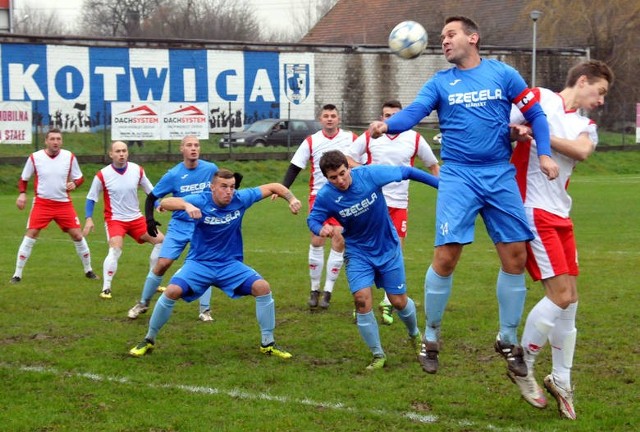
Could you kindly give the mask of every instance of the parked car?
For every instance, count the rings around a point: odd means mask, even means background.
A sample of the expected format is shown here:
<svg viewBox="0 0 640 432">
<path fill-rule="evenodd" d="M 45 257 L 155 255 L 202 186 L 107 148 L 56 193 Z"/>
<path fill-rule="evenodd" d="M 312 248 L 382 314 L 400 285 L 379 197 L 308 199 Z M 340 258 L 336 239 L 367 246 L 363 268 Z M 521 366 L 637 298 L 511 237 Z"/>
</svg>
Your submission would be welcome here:
<svg viewBox="0 0 640 432">
<path fill-rule="evenodd" d="M 219 142 L 220 148 L 228 148 L 230 142 L 233 147 L 245 146 L 250 147 L 281 146 L 287 146 L 288 142 L 293 146 L 297 146 L 308 136 L 322 129 L 321 123 L 313 120 L 283 119 L 263 119 L 250 124 L 244 131 L 239 132 L 235 132 L 223 134 Z"/>
</svg>

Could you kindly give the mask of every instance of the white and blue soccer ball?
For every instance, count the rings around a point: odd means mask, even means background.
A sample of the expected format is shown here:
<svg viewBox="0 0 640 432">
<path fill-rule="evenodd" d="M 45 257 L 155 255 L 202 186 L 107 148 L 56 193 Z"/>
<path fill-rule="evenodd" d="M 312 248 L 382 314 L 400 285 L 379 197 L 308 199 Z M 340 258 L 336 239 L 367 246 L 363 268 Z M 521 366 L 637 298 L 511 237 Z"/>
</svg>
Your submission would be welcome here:
<svg viewBox="0 0 640 432">
<path fill-rule="evenodd" d="M 389 36 L 388 43 L 389 47 L 393 53 L 404 59 L 412 59 L 420 56 L 427 46 L 428 42 L 428 36 L 426 31 L 422 25 L 414 21 L 403 21 L 394 27 Z"/>
</svg>

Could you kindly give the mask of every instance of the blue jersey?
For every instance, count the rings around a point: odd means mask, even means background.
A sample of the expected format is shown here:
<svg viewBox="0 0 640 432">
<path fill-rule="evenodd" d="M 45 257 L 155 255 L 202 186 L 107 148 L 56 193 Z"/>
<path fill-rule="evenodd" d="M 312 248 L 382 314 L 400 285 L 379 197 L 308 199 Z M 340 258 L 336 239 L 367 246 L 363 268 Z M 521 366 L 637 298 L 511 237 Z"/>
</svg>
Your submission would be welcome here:
<svg viewBox="0 0 640 432">
<path fill-rule="evenodd" d="M 155 186 L 152 192 L 158 199 L 170 193 L 175 197 L 185 197 L 194 194 L 199 194 L 209 189 L 213 175 L 218 171 L 217 164 L 199 159 L 196 167 L 192 169 L 187 168 L 182 162 L 170 169 L 160 180 Z M 184 211 L 176 211 L 172 213 L 172 218 L 187 221 L 193 221 Z"/>
<path fill-rule="evenodd" d="M 243 243 L 241 229 L 242 221 L 244 214 L 249 207 L 263 198 L 260 187 L 237 190 L 228 206 L 222 207 L 215 204 L 211 193 L 185 196 L 183 199 L 201 210 L 202 218 L 195 220 L 195 227 L 191 242 L 191 246 L 187 256 L 187 260 L 204 261 L 212 261 L 243 260 Z"/>
<path fill-rule="evenodd" d="M 509 135 L 509 124 L 512 102 L 520 103 L 522 99 L 526 103 L 519 108 L 525 112 L 527 105 L 535 103 L 525 98 L 529 91 L 524 80 L 515 69 L 499 61 L 490 59 L 482 59 L 480 64 L 475 68 L 464 70 L 454 67 L 437 73 L 424 85 L 412 105 L 416 104 L 422 107 L 420 119 L 437 109 L 442 136 L 442 144 L 441 157 L 443 161 L 467 164 L 483 164 L 509 161 L 512 151 Z M 386 120 L 391 133 L 405 128 L 402 111 Z"/>
<path fill-rule="evenodd" d="M 323 222 L 330 217 L 337 219 L 344 229 L 343 235 L 345 239 L 347 257 L 356 254 L 365 254 L 377 265 L 384 263 L 395 256 L 399 242 L 397 234 L 389 216 L 387 205 L 382 192 L 382 187 L 389 183 L 403 180 L 402 167 L 378 165 L 369 165 L 351 169 L 352 183 L 346 191 L 341 191 L 330 183 L 325 184 L 317 194 L 312 210 L 307 219 L 309 228 L 317 235 L 322 227 Z"/>
</svg>

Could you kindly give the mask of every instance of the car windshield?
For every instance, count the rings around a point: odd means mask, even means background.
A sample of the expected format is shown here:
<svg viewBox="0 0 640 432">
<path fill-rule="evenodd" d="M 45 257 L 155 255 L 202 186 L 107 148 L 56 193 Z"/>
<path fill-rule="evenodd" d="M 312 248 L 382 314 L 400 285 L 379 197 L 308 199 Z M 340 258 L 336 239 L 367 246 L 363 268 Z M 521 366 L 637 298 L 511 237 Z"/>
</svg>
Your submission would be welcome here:
<svg viewBox="0 0 640 432">
<path fill-rule="evenodd" d="M 273 121 L 257 121 L 250 125 L 246 130 L 247 132 L 260 133 L 264 133 L 269 132 L 273 125 Z"/>
</svg>

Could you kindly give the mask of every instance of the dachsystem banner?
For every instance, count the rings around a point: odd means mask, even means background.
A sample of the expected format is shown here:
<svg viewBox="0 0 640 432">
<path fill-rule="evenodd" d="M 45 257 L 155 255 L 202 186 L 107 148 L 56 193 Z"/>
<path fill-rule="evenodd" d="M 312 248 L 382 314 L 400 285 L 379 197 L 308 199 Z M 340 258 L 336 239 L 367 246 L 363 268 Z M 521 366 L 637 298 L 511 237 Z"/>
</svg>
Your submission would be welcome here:
<svg viewBox="0 0 640 432">
<path fill-rule="evenodd" d="M 207 116 L 207 103 L 166 103 L 162 104 L 144 103 L 120 103 L 112 102 L 112 116 L 111 139 L 116 140 L 181 140 L 184 136 L 192 135 L 202 139 L 207 139 L 209 135 Z"/>
<path fill-rule="evenodd" d="M 88 132 L 110 126 L 114 102 L 162 104 L 170 102 L 184 104 L 207 103 L 207 122 L 211 133 L 242 129 L 244 125 L 265 118 L 278 118 L 290 110 L 292 118 L 314 119 L 314 54 L 308 53 L 246 52 L 242 51 L 69 46 L 57 45 L 0 43 L 0 101 L 31 101 L 35 123 L 39 126 L 54 126 L 66 131 Z"/>
</svg>

